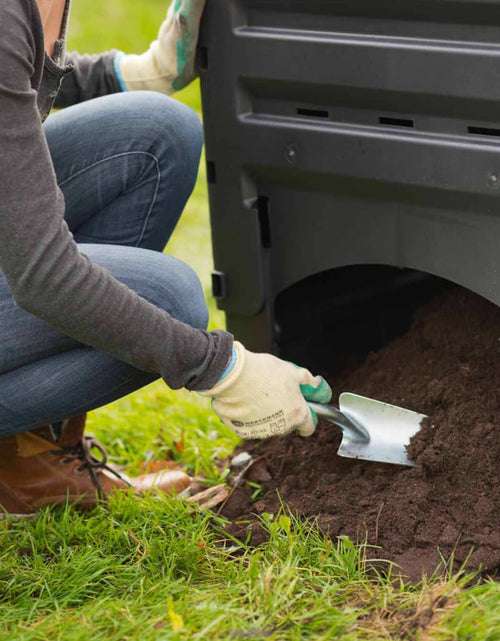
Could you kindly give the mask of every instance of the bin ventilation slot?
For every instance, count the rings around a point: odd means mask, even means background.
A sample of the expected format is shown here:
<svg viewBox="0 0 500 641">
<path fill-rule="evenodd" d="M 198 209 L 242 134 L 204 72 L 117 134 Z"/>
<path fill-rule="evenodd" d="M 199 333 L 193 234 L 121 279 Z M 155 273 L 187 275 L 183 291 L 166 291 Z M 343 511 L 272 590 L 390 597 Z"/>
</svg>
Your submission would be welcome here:
<svg viewBox="0 0 500 641">
<path fill-rule="evenodd" d="M 468 128 L 468 133 L 473 134 L 479 135 L 490 136 L 500 137 L 500 129 L 484 127 L 470 126 Z"/>
<path fill-rule="evenodd" d="M 386 117 L 379 117 L 379 123 L 383 125 L 397 126 L 399 127 L 414 128 L 414 121 L 409 119 L 405 119 Z"/>
<path fill-rule="evenodd" d="M 297 108 L 297 114 L 301 116 L 311 117 L 316 118 L 329 118 L 329 112 L 326 110 L 315 109 L 305 108 Z"/>
<path fill-rule="evenodd" d="M 210 184 L 215 184 L 216 182 L 216 167 L 215 162 L 211 161 L 207 161 L 206 165 L 207 175 L 207 182 Z"/>
</svg>

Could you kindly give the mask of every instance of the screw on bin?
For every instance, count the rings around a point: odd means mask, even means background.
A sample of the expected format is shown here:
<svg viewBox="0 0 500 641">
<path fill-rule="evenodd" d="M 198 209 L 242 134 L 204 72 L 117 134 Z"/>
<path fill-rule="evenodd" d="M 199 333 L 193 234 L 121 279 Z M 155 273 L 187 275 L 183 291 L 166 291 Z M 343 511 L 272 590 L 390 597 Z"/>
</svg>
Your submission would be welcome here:
<svg viewBox="0 0 500 641">
<path fill-rule="evenodd" d="M 492 171 L 488 173 L 487 181 L 488 187 L 493 190 L 497 190 L 500 189 L 500 179 L 498 174 L 496 171 Z"/>
<path fill-rule="evenodd" d="M 285 148 L 284 152 L 284 156 L 288 163 L 291 164 L 295 164 L 297 160 L 298 152 L 296 147 L 294 144 L 290 144 Z"/>
</svg>

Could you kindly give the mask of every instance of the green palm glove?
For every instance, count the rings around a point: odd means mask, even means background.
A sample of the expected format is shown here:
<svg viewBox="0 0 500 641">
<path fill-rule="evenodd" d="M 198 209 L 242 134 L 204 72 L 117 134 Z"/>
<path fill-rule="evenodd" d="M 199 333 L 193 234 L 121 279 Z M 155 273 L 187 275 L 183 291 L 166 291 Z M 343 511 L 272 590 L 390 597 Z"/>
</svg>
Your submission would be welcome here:
<svg viewBox="0 0 500 641">
<path fill-rule="evenodd" d="M 331 401 L 332 395 L 332 390 L 327 382 L 321 377 L 321 381 L 317 387 L 315 387 L 309 384 L 304 384 L 300 385 L 300 389 L 305 400 L 311 402 L 322 404 L 327 404 Z M 318 424 L 318 415 L 309 407 L 313 420 L 314 428 L 316 428 Z"/>
<path fill-rule="evenodd" d="M 115 60 L 115 69 L 122 88 L 129 90 L 150 90 L 170 94 L 187 86 L 197 75 L 195 68 L 195 57 L 201 17 L 205 6 L 205 0 L 172 0 L 165 19 L 160 28 L 157 39 L 151 45 L 147 52 L 140 55 L 133 55 L 119 54 Z"/>
</svg>

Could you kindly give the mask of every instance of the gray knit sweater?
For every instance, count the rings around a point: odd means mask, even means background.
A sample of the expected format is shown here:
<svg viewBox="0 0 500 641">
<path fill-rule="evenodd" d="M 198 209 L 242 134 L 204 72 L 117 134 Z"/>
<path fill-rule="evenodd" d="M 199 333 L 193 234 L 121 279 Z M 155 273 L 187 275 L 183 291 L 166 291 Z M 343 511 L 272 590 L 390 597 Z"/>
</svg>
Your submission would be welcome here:
<svg viewBox="0 0 500 641">
<path fill-rule="evenodd" d="M 194 329 L 174 319 L 139 296 L 79 251 L 64 221 L 64 199 L 57 185 L 55 174 L 43 132 L 42 121 L 52 106 L 62 82 L 57 104 L 68 105 L 119 90 L 113 71 L 113 52 L 96 56 L 65 55 L 64 46 L 69 0 L 61 39 L 52 60 L 45 56 L 42 25 L 35 0 L 0 0 L 0 265 L 17 304 L 62 332 L 85 344 L 110 354 L 143 370 L 160 374 L 171 388 L 209 389 L 218 379 L 231 354 L 232 336 L 222 330 L 210 333 Z"/>
</svg>

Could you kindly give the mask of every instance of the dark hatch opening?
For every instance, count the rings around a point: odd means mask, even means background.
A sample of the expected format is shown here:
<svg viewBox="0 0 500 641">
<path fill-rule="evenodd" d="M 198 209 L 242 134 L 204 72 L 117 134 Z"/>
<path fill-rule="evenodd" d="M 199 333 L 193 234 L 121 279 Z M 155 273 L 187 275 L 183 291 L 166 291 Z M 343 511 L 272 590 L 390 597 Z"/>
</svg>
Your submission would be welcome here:
<svg viewBox="0 0 500 641">
<path fill-rule="evenodd" d="M 334 269 L 314 275 L 294 284 L 277 296 L 275 304 L 275 335 L 277 339 L 277 351 L 280 356 L 323 373 L 334 373 L 354 360 L 363 360 L 369 352 L 380 348 L 409 329 L 415 312 L 429 298 L 452 285 L 449 281 L 419 271 L 376 265 L 358 265 Z"/>
</svg>

